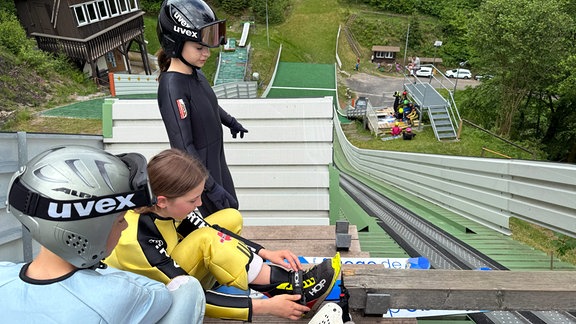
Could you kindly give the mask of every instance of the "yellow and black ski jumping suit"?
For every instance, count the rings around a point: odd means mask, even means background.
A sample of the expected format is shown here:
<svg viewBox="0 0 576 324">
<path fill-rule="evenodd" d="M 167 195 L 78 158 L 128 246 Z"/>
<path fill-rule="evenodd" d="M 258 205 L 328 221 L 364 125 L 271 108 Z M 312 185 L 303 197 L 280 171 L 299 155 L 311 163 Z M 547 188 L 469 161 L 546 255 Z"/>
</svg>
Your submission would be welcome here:
<svg viewBox="0 0 576 324">
<path fill-rule="evenodd" d="M 210 317 L 248 321 L 252 321 L 252 304 L 250 296 L 226 294 L 209 290 L 217 284 L 231 286 L 244 290 L 248 290 L 247 270 L 250 263 L 262 246 L 243 238 L 239 235 L 242 229 L 243 220 L 241 214 L 236 209 L 225 209 L 211 215 L 204 220 L 198 215 L 185 220 L 188 233 L 178 233 L 178 222 L 160 217 L 154 213 L 138 214 L 132 211 L 127 212 L 125 218 L 129 224 L 127 229 L 123 231 L 119 242 L 111 255 L 103 261 L 107 264 L 116 268 L 140 274 L 167 284 L 173 278 L 180 275 L 192 275 L 201 282 L 206 294 L 206 316 Z"/>
</svg>

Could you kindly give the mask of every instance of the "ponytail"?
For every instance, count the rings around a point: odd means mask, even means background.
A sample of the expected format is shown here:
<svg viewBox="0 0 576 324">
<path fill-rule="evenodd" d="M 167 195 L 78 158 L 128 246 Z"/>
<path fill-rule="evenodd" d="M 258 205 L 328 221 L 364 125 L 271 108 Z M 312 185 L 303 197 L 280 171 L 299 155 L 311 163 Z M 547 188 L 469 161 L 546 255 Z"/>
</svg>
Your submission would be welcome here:
<svg viewBox="0 0 576 324">
<path fill-rule="evenodd" d="M 156 55 L 158 60 L 158 64 L 160 69 L 160 72 L 166 72 L 168 69 L 170 65 L 171 61 L 170 57 L 166 54 L 162 48 L 156 53 Z"/>
</svg>

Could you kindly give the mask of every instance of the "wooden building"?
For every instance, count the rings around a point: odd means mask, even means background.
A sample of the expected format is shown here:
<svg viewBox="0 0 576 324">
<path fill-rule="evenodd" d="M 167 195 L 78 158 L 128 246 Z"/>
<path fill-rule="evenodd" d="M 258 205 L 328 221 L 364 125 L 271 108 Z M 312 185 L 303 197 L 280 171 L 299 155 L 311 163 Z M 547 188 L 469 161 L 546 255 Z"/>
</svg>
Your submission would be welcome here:
<svg viewBox="0 0 576 324">
<path fill-rule="evenodd" d="M 138 0 L 14 0 L 18 17 L 28 36 L 34 37 L 40 49 L 50 52 L 63 54 L 82 66 L 89 65 L 92 77 L 100 77 L 103 71 L 127 71 L 131 73 L 130 59 L 127 52 L 134 41 L 138 44 L 141 55 L 145 73 L 151 74 L 146 45 L 144 38 L 144 13 L 139 7 Z"/>
<path fill-rule="evenodd" d="M 375 63 L 392 64 L 396 62 L 397 53 L 400 53 L 400 48 L 396 46 L 380 46 L 374 45 L 372 48 L 372 62 Z"/>
</svg>

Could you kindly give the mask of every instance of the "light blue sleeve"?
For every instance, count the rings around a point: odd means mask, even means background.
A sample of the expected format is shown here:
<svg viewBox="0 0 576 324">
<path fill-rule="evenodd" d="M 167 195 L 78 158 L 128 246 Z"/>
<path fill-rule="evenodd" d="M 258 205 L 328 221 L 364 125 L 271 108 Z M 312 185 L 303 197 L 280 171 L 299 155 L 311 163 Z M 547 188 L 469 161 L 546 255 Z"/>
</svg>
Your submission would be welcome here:
<svg viewBox="0 0 576 324">
<path fill-rule="evenodd" d="M 156 323 L 167 313 L 172 304 L 172 296 L 166 286 L 162 283 L 137 274 L 114 269 L 92 272 L 86 271 L 85 275 L 90 276 L 101 276 L 106 278 L 99 281 L 107 283 L 98 287 L 92 287 L 93 293 L 83 298 L 97 299 L 104 302 L 104 304 L 93 301 L 91 305 L 98 305 L 99 309 L 94 309 L 99 313 L 110 323 Z M 77 284 L 89 283 L 91 280 L 82 280 L 79 275 Z"/>
<path fill-rule="evenodd" d="M 170 291 L 173 297 L 173 304 L 168 312 L 157 324 L 199 324 L 203 323 L 205 312 L 205 308 L 206 304 L 204 291 L 201 285 L 197 279 L 191 276 L 177 276 L 168 285 Z"/>
</svg>

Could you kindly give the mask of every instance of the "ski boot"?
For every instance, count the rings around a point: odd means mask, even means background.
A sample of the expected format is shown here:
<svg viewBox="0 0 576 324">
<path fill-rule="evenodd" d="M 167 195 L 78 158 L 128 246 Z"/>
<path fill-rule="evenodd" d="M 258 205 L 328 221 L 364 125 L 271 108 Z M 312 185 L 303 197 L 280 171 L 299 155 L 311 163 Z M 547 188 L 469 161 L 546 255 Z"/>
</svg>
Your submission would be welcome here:
<svg viewBox="0 0 576 324">
<path fill-rule="evenodd" d="M 298 302 L 312 309 L 308 314 L 313 314 L 319 307 L 332 290 L 340 274 L 341 266 L 340 256 L 338 252 L 334 258 L 324 260 L 323 262 L 304 271 L 288 271 L 281 267 L 277 266 L 271 266 L 271 284 L 265 285 L 250 285 L 250 288 L 260 292 L 269 297 L 282 294 L 298 294 L 303 297 Z M 307 313 L 305 317 L 309 317 Z"/>
</svg>

